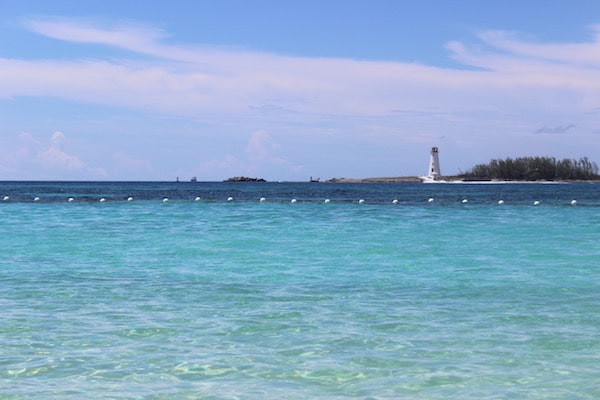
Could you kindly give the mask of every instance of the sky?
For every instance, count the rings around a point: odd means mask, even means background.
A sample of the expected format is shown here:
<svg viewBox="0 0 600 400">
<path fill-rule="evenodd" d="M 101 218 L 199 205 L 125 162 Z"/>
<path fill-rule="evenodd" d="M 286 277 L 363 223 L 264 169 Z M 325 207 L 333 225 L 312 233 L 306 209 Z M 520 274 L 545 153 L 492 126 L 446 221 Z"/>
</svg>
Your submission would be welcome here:
<svg viewBox="0 0 600 400">
<path fill-rule="evenodd" d="M 537 156 L 578 159 L 584 156 L 600 163 L 600 2 L 596 0 L 525 0 L 521 1 L 459 0 L 187 0 L 0 0 L 0 180 L 182 180 L 217 181 L 236 176 L 260 177 L 270 181 L 304 181 L 312 177 L 327 179 L 426 175 L 431 147 L 438 146 L 442 175 L 455 175 L 494 158 Z"/>
</svg>

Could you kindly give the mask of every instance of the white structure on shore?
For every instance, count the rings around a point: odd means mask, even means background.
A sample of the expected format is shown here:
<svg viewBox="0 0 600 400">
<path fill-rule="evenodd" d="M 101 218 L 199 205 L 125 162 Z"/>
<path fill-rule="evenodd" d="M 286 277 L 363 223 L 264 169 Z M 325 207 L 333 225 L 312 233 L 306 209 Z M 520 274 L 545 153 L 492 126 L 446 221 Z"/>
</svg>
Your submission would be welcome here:
<svg viewBox="0 0 600 400">
<path fill-rule="evenodd" d="M 430 157 L 428 173 L 426 176 L 422 176 L 421 179 L 425 182 L 441 182 L 440 179 L 441 176 L 439 159 L 438 152 L 438 147 L 432 147 Z"/>
</svg>

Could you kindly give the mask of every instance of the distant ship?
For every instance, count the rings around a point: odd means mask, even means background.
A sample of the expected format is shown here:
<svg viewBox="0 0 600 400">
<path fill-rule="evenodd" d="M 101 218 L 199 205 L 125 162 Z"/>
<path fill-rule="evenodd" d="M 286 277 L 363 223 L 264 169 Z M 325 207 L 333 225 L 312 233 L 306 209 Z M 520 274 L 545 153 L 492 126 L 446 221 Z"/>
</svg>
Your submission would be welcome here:
<svg viewBox="0 0 600 400">
<path fill-rule="evenodd" d="M 315 178 L 314 179 L 311 175 L 310 180 L 311 183 L 316 183 L 320 182 L 320 178 L 319 177 Z"/>
</svg>

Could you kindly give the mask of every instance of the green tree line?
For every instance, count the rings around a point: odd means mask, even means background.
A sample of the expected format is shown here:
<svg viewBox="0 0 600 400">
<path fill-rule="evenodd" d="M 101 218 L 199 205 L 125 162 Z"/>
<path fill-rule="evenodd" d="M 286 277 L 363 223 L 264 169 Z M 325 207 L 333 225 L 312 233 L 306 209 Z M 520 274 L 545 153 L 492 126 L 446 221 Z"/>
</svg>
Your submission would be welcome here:
<svg viewBox="0 0 600 400">
<path fill-rule="evenodd" d="M 522 157 L 513 159 L 511 158 L 491 160 L 488 164 L 478 164 L 469 171 L 461 175 L 464 179 L 471 180 L 517 180 L 524 181 L 547 180 L 596 180 L 600 179 L 598 165 L 594 162 L 590 161 L 587 157 L 583 157 L 578 160 L 572 159 L 568 159 L 558 160 L 552 157 Z"/>
</svg>

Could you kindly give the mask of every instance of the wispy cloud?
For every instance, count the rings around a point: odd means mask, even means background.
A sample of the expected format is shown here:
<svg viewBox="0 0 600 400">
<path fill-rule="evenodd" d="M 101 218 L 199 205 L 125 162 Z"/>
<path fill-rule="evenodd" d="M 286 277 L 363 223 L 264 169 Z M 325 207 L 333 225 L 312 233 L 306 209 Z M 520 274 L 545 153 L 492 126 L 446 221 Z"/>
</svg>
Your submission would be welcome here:
<svg viewBox="0 0 600 400">
<path fill-rule="evenodd" d="M 552 134 L 562 134 L 567 133 L 577 126 L 574 124 L 569 124 L 567 125 L 561 125 L 553 127 L 551 127 L 545 126 L 535 131 L 535 133 Z"/>
<path fill-rule="evenodd" d="M 194 115 L 200 113 L 249 114 L 266 105 L 306 114 L 363 115 L 382 115 L 396 109 L 409 109 L 424 112 L 440 111 L 457 112 L 476 109 L 511 108 L 511 104 L 528 104 L 532 97 L 543 98 L 548 90 L 576 91 L 580 101 L 578 106 L 591 107 L 599 102 L 600 79 L 595 68 L 600 67 L 600 43 L 596 35 L 593 42 L 580 44 L 533 44 L 521 41 L 517 35 L 504 32 L 485 32 L 479 35 L 486 51 L 457 42 L 447 44 L 452 56 L 465 65 L 482 69 L 447 69 L 413 63 L 364 61 L 346 59 L 295 57 L 241 50 L 175 45 L 167 42 L 168 35 L 164 31 L 133 24 L 120 23 L 107 26 L 89 21 L 53 18 L 29 20 L 27 26 L 34 32 L 63 41 L 99 44 L 116 47 L 156 57 L 156 61 L 139 63 L 132 60 L 82 60 L 64 61 L 0 59 L 0 96 L 57 96 L 73 100 L 158 110 L 164 113 Z"/>
<path fill-rule="evenodd" d="M 520 34 L 514 32 L 498 31 L 487 31 L 479 33 L 477 37 L 481 42 L 477 45 L 468 46 L 459 42 L 450 42 L 447 46 L 453 58 L 467 66 L 477 67 L 493 73 L 494 78 L 500 82 L 534 88 L 559 88 L 584 90 L 592 86 L 597 88 L 600 82 L 595 73 L 600 64 L 600 26 L 593 26 L 593 32 L 592 41 L 584 43 L 535 43 L 522 38 Z"/>
<path fill-rule="evenodd" d="M 90 43 L 107 45 L 144 53 L 157 53 L 159 41 L 167 37 L 164 31 L 128 21 L 128 22 L 101 21 L 89 19 L 79 19 L 56 17 L 45 17 L 47 18 L 27 19 L 23 24 L 31 31 L 54 39 L 79 43 Z"/>
<path fill-rule="evenodd" d="M 483 32 L 478 36 L 486 43 L 496 49 L 513 55 L 529 59 L 536 59 L 574 65 L 587 65 L 592 67 L 596 67 L 600 65 L 600 25 L 593 25 L 591 29 L 593 41 L 586 43 L 537 43 L 523 40 L 518 33 L 502 31 L 491 31 Z"/>
</svg>

